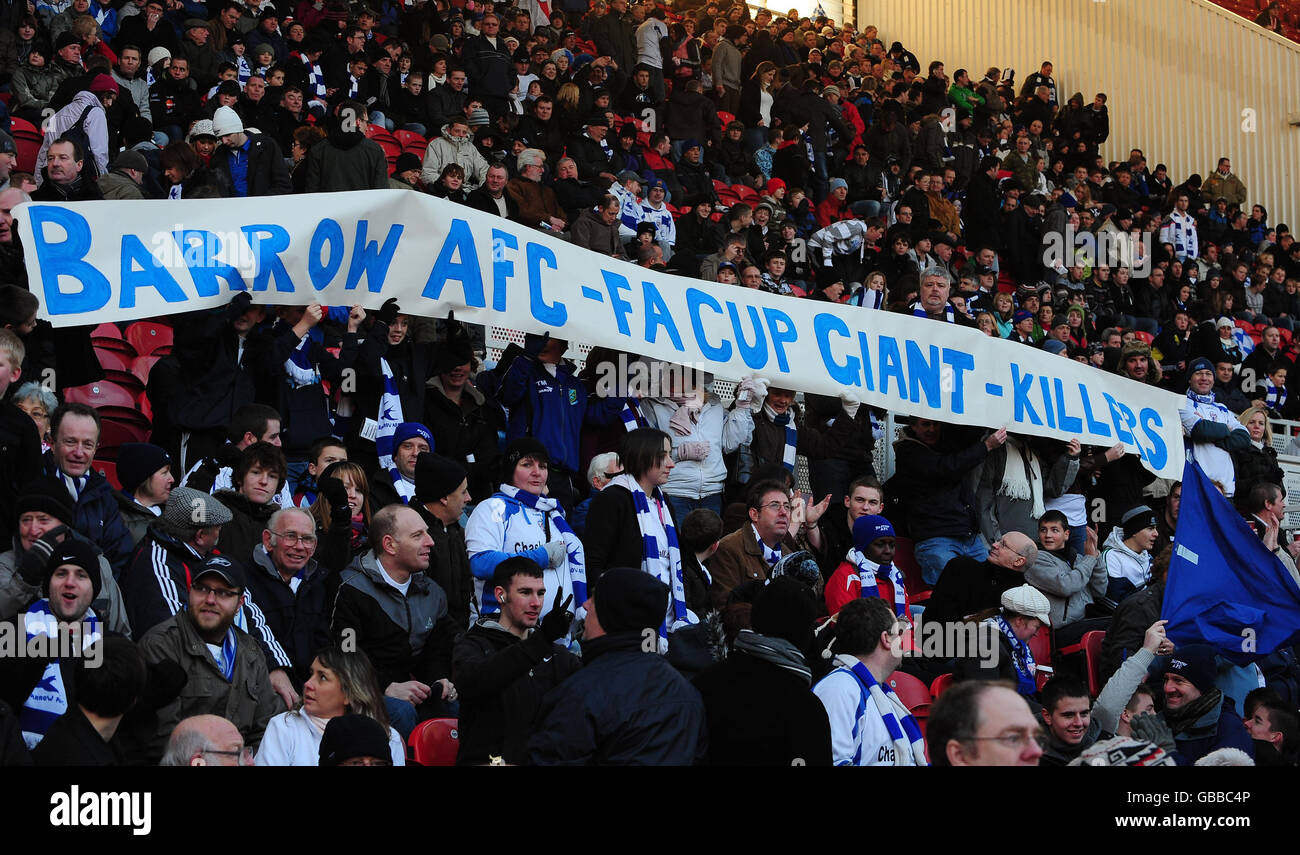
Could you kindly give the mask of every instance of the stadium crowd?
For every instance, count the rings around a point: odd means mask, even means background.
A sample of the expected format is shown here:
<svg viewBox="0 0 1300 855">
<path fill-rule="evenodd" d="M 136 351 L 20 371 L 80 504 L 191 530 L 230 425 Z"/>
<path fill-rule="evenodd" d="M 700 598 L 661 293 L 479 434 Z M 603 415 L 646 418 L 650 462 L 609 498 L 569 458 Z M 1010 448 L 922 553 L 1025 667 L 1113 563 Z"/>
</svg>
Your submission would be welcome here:
<svg viewBox="0 0 1300 855">
<path fill-rule="evenodd" d="M 571 343 L 534 334 L 490 360 L 482 328 L 407 315 L 391 298 L 381 308 L 256 305 L 242 292 L 225 307 L 144 324 L 171 344 L 139 352 L 129 329 L 53 328 L 38 318 L 12 211 L 22 201 L 120 200 L 196 199 L 393 188 L 434 194 L 621 260 L 710 282 L 961 325 L 1182 395 L 1186 449 L 1298 581 L 1271 421 L 1300 411 L 1293 333 L 1300 308 L 1300 245 L 1235 176 L 1229 157 L 1180 181 L 1136 147 L 1119 163 L 1098 155 L 1110 135 L 1105 93 L 1059 92 L 1050 61 L 1017 82 L 1014 69 L 948 69 L 864 28 L 722 2 L 384 3 L 158 0 L 60 0 L 5 6 L 0 24 L 0 77 L 8 91 L 0 154 L 0 545 L 0 617 L 32 655 L 0 656 L 0 762 L 87 765 L 401 765 L 408 740 L 436 745 L 438 721 L 457 719 L 458 763 L 892 765 L 1296 763 L 1300 668 L 1290 647 L 1237 667 L 1203 644 L 1172 645 L 1159 618 L 1181 495 L 1120 445 L 1103 449 L 912 418 L 896 440 L 856 396 L 821 397 L 746 377 L 725 402 L 702 374 L 665 367 L 653 393 L 601 387 L 611 369 L 625 381 L 637 357 L 594 347 L 581 370 L 566 357 Z M 922 623 L 975 627 L 996 655 L 918 648 Z M 137 419 L 85 391 L 118 387 L 133 395 Z M 874 451 L 893 441 L 894 472 L 876 472 Z"/>
</svg>

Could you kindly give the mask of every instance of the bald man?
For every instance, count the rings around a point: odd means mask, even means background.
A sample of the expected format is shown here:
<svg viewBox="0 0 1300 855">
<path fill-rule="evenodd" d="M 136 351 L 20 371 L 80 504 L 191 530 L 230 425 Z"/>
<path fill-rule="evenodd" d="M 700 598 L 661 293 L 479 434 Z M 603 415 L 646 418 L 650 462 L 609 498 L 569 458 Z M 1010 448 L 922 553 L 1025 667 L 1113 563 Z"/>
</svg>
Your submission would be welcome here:
<svg viewBox="0 0 1300 855">
<path fill-rule="evenodd" d="M 220 716 L 205 714 L 186 718 L 177 723 L 169 738 L 160 766 L 252 766 L 252 760 L 241 733 L 233 723 Z"/>
<path fill-rule="evenodd" d="M 925 621 L 960 621 L 974 613 L 999 606 L 1002 593 L 1011 588 L 1024 584 L 1026 568 L 1032 566 L 1038 557 L 1038 549 L 1033 540 L 1021 532 L 1011 530 L 990 545 L 988 558 L 982 562 L 963 556 L 953 558 L 946 566 L 930 598 L 925 604 Z"/>
</svg>

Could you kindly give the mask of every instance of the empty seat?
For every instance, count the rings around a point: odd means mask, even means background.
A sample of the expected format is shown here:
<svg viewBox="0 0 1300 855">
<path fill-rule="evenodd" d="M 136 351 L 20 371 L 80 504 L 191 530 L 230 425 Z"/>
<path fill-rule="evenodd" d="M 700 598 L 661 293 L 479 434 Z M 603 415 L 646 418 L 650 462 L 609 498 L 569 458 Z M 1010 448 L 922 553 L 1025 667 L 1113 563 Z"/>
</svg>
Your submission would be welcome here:
<svg viewBox="0 0 1300 855">
<path fill-rule="evenodd" d="M 435 718 L 420 723 L 412 732 L 408 740 L 408 759 L 415 764 L 423 766 L 455 766 L 459 747 L 458 718 Z"/>
<path fill-rule="evenodd" d="M 160 346 L 170 347 L 173 343 L 173 331 L 171 327 L 149 321 L 137 321 L 127 328 L 125 338 L 135 349 L 137 353 L 142 356 L 151 354 Z"/>
</svg>

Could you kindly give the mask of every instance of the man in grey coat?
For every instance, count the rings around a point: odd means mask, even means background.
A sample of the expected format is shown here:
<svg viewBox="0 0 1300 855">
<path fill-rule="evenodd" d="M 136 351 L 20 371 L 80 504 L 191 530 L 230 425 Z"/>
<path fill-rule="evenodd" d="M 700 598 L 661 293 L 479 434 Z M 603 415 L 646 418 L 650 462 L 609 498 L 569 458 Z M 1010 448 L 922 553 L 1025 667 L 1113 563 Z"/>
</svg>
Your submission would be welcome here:
<svg viewBox="0 0 1300 855">
<path fill-rule="evenodd" d="M 1105 594 L 1108 582 L 1106 567 L 1099 559 L 1096 531 L 1089 527 L 1084 554 L 1079 554 L 1069 544 L 1069 526 L 1064 514 L 1058 510 L 1048 510 L 1039 521 L 1039 548 L 1036 559 L 1025 571 L 1025 581 L 1046 595 L 1050 604 L 1051 623 L 1059 635 L 1064 627 L 1084 618 L 1087 606 Z"/>
</svg>

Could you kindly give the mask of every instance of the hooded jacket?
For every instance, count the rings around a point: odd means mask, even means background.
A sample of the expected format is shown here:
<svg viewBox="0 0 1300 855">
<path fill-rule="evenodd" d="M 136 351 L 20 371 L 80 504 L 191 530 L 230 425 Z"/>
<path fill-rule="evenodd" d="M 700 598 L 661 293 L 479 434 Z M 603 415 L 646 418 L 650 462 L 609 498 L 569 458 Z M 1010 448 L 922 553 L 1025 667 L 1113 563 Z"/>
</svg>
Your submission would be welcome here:
<svg viewBox="0 0 1300 855">
<path fill-rule="evenodd" d="M 405 596 L 388 581 L 372 551 L 357 557 L 345 571 L 332 607 L 330 631 L 336 642 L 350 644 L 366 652 L 374 665 L 380 688 L 414 679 L 429 685 L 450 676 L 452 647 L 458 628 L 448 615 L 446 595 L 440 587 L 423 572 L 412 573 Z"/>
<path fill-rule="evenodd" d="M 527 762 L 527 744 L 545 694 L 579 669 L 582 665 L 576 656 L 535 630 L 522 639 L 507 630 L 492 616 L 479 619 L 454 645 L 451 676 L 460 696 L 458 765 L 481 765 L 487 763 L 490 756 L 501 756 L 509 765 Z"/>
<path fill-rule="evenodd" d="M 1058 628 L 1085 617 L 1086 607 L 1107 594 L 1108 578 L 1105 565 L 1097 555 L 1077 554 L 1068 544 L 1062 551 L 1053 553 L 1040 548 L 1034 563 L 1025 567 L 1025 581 L 1043 593 L 1050 602 L 1051 627 Z"/>
<path fill-rule="evenodd" d="M 1107 599 L 1118 602 L 1149 583 L 1151 576 L 1151 557 L 1149 553 L 1137 553 L 1125 544 L 1123 529 L 1117 525 L 1111 532 L 1104 544 L 1099 561 L 1105 568 L 1109 578 L 1107 590 L 1105 595 Z"/>
<path fill-rule="evenodd" d="M 435 185 L 444 167 L 451 163 L 458 163 L 465 171 L 463 188 L 467 193 L 478 187 L 484 181 L 488 167 L 487 161 L 475 146 L 471 135 L 460 138 L 451 137 L 448 132 L 450 125 L 443 125 L 440 137 L 429 143 L 423 159 L 421 176 L 425 186 L 431 187 Z"/>
<path fill-rule="evenodd" d="M 670 426 L 670 421 L 680 407 L 667 398 L 644 399 L 640 403 L 640 410 L 650 426 L 666 432 L 672 437 L 675 465 L 662 489 L 666 494 L 689 499 L 699 499 L 722 491 L 727 477 L 727 471 L 723 456 L 750 442 L 754 427 L 754 419 L 748 407 L 738 407 L 728 411 L 714 394 L 706 394 L 704 405 L 687 435 L 679 435 Z M 710 444 L 705 460 L 684 460 L 679 457 L 683 443 L 706 442 Z"/>
<path fill-rule="evenodd" d="M 292 193 L 292 184 L 283 154 L 273 137 L 263 134 L 248 134 L 247 197 L 256 197 L 274 195 L 286 195 Z M 233 153 L 229 146 L 219 145 L 212 155 L 211 168 L 226 184 L 227 195 L 234 196 L 234 185 L 230 164 Z"/>
<path fill-rule="evenodd" d="M 306 157 L 306 192 L 329 192 L 388 188 L 388 162 L 383 149 L 374 141 L 366 138 L 364 132 L 354 126 L 350 131 L 344 130 L 342 122 L 333 118 L 329 123 L 326 139 L 312 146 Z"/>
</svg>

